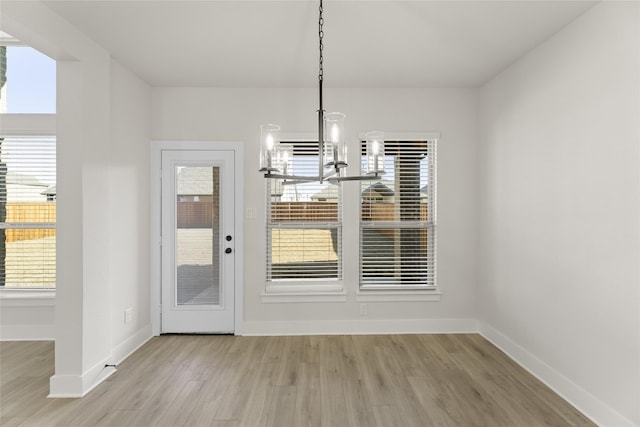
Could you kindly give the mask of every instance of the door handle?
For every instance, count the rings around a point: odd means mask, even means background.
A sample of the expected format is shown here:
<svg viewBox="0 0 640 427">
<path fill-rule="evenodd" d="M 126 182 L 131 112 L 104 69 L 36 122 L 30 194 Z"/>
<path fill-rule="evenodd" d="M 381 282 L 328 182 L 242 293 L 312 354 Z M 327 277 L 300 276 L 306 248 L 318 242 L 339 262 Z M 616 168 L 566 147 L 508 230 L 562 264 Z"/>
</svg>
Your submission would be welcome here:
<svg viewBox="0 0 640 427">
<path fill-rule="evenodd" d="M 225 251 L 226 254 L 228 254 L 232 253 L 232 249 L 230 248 L 226 248 Z"/>
</svg>

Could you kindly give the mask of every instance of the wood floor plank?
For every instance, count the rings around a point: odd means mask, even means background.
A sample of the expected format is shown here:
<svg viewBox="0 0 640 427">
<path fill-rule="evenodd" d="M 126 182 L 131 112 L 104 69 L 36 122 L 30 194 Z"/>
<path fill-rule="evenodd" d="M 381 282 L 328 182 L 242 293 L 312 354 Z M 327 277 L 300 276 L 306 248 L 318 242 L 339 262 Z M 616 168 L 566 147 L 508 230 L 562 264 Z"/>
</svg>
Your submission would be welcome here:
<svg viewBox="0 0 640 427">
<path fill-rule="evenodd" d="M 321 400 L 320 387 L 320 363 L 304 362 L 299 364 L 299 376 L 296 385 L 296 402 L 292 424 L 296 426 L 317 427 L 321 425 L 322 414 L 320 405 L 316 404 Z"/>
<path fill-rule="evenodd" d="M 343 387 L 343 380 L 330 375 L 323 375 L 321 372 L 320 385 L 320 409 L 322 416 L 320 422 L 321 426 L 348 426 L 348 414 L 346 404 L 346 400 Z"/>
<path fill-rule="evenodd" d="M 98 422 L 93 425 L 96 427 L 133 427 L 132 420 L 135 416 L 135 410 L 113 410 L 105 417 Z"/>
<path fill-rule="evenodd" d="M 392 405 L 373 405 L 373 414 L 376 420 L 376 425 L 380 427 L 391 427 L 402 426 L 404 421 L 400 414 L 400 412 L 396 406 Z"/>
<path fill-rule="evenodd" d="M 148 396 L 145 396 L 140 405 L 134 412 L 135 416 L 133 420 L 133 424 L 144 425 L 153 425 L 158 420 L 160 415 L 167 406 L 176 399 L 180 391 L 186 384 L 189 380 L 185 378 L 184 372 L 176 371 L 171 374 L 163 377 L 161 381 L 157 381 L 154 388 L 149 390 L 150 392 Z"/>
<path fill-rule="evenodd" d="M 298 370 L 302 361 L 302 341 L 301 337 L 281 337 L 283 338 L 281 350 L 283 356 L 281 360 L 278 377 L 275 384 L 284 386 L 295 385 L 300 374 Z"/>
<path fill-rule="evenodd" d="M 214 420 L 211 425 L 211 427 L 240 427 L 241 425 L 239 420 Z M 198 425 L 206 425 L 204 424 L 195 424 Z M 248 424 L 246 425 L 250 425 L 252 424 Z"/>
<path fill-rule="evenodd" d="M 377 424 L 373 411 L 373 407 L 370 403 L 363 381 L 359 379 L 352 380 L 345 380 L 343 383 L 345 398 L 345 402 L 347 410 L 348 423 L 350 426 L 361 427 L 376 426 Z"/>
<path fill-rule="evenodd" d="M 180 391 L 174 400 L 162 410 L 157 418 L 164 424 L 174 426 L 188 425 L 187 421 L 198 403 L 197 397 L 201 392 L 203 388 L 204 382 L 200 381 L 188 381 Z"/>
<path fill-rule="evenodd" d="M 320 359 L 320 352 L 319 345 L 321 338 L 320 336 L 302 336 L 303 344 L 302 343 L 303 349 L 303 361 L 309 363 L 319 363 Z"/>
<path fill-rule="evenodd" d="M 348 380 L 352 379 L 354 380 L 363 378 L 360 370 L 360 366 L 357 359 L 357 355 L 356 344 L 353 336 L 338 336 L 337 339 L 339 363 L 341 375 L 343 379 Z"/>
<path fill-rule="evenodd" d="M 379 353 L 381 356 L 381 364 L 387 372 L 387 377 L 393 391 L 393 403 L 399 410 L 403 420 L 403 425 L 409 427 L 413 426 L 420 427 L 424 425 L 424 421 L 426 414 L 423 408 L 412 389 L 408 377 L 407 372 L 411 372 L 411 369 L 405 369 L 405 363 L 410 358 L 407 350 L 397 345 L 392 336 L 386 336 L 384 344 L 380 346 Z"/>
<path fill-rule="evenodd" d="M 274 386 L 271 392 L 272 392 L 271 404 L 267 410 L 267 418 L 266 427 L 282 427 L 290 425 L 293 425 L 296 397 L 296 386 Z"/>
<path fill-rule="evenodd" d="M 21 425 L 26 419 L 26 417 L 4 417 L 0 418 L 0 426 L 7 427 L 15 427 Z"/>
<path fill-rule="evenodd" d="M 217 348 L 215 353 L 210 355 L 210 359 L 207 363 L 214 367 L 207 372 L 203 387 L 196 399 L 197 403 L 192 413 L 187 420 L 186 425 L 208 425 L 214 420 L 219 409 L 234 379 L 234 375 L 233 370 L 225 368 L 231 365 L 231 361 L 227 360 L 227 355 L 233 342 L 232 340 L 224 340 L 216 343 Z"/>
<path fill-rule="evenodd" d="M 380 338 L 376 336 L 360 336 L 356 338 L 356 350 L 357 358 L 367 395 L 370 400 L 372 405 L 393 405 L 395 400 L 393 393 L 394 391 L 391 383 L 391 379 L 387 374 L 381 363 L 379 345 Z"/>
<path fill-rule="evenodd" d="M 269 413 L 274 395 L 274 388 L 282 371 L 283 356 L 281 346 L 282 340 L 275 340 L 272 342 L 268 341 L 268 344 L 274 344 L 278 346 L 278 350 L 268 345 L 254 376 L 254 385 L 250 393 L 247 397 L 242 413 L 239 417 L 243 424 L 249 426 L 265 426 L 268 422 Z"/>
<path fill-rule="evenodd" d="M 49 391 L 49 382 L 46 377 L 23 376 L 14 379 L 3 385 L 0 391 L 0 405 L 3 411 L 3 415 L 7 417 L 21 417 L 30 415 L 27 408 L 35 401 L 38 401 L 47 396 Z"/>
<path fill-rule="evenodd" d="M 434 426 L 454 426 L 455 418 L 447 410 L 446 403 L 438 391 L 436 391 L 428 381 L 422 377 L 411 377 L 408 379 L 413 389 L 413 391 L 424 410 L 426 415 L 423 420 L 425 425 Z"/>
<path fill-rule="evenodd" d="M 33 411 L 20 426 L 22 427 L 41 426 L 57 426 L 65 425 L 63 420 L 67 417 L 72 416 L 76 410 L 80 409 L 80 399 L 46 399 L 38 403 L 37 407 L 30 407 Z M 74 419 L 74 424 L 78 424 Z"/>
<path fill-rule="evenodd" d="M 478 334 L 455 335 L 398 335 L 271 337 L 195 336 L 172 335 L 153 338 L 118 367 L 117 372 L 82 399 L 48 399 L 48 381 L 53 372 L 53 342 L 0 342 L 0 424 L 10 426 L 173 426 L 215 426 L 219 427 L 264 426 L 292 427 L 307 426 L 350 426 L 581 427 L 595 426 L 586 417 Z"/>
<path fill-rule="evenodd" d="M 255 337 L 239 337 L 240 339 L 231 347 L 225 365 L 225 381 L 230 384 L 224 395 L 217 413 L 216 414 L 216 419 L 224 420 L 231 419 L 240 419 L 247 405 L 247 398 L 251 393 L 255 384 L 254 382 L 258 375 L 261 363 L 256 363 L 256 361 L 261 361 L 264 356 L 265 342 Z"/>
</svg>

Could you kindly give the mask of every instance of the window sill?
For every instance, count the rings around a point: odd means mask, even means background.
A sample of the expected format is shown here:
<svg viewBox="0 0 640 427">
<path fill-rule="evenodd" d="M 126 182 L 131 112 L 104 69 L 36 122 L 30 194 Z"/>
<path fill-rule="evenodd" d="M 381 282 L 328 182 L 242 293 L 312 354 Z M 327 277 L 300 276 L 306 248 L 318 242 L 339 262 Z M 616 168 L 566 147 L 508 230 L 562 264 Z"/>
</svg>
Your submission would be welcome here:
<svg viewBox="0 0 640 427">
<path fill-rule="evenodd" d="M 0 306 L 5 307 L 51 307 L 55 306 L 55 301 L 56 293 L 55 289 L 8 289 L 0 289 Z"/>
<path fill-rule="evenodd" d="M 266 291 L 261 294 L 261 301 L 264 303 L 282 303 L 321 302 L 347 302 L 347 294 L 344 290 L 341 284 L 334 284 L 330 286 L 325 285 L 315 286 L 298 286 L 271 284 L 266 287 Z"/>
<path fill-rule="evenodd" d="M 436 302 L 441 300 L 442 292 L 435 290 L 378 290 L 373 289 L 369 290 L 361 290 L 356 293 L 356 302 L 412 302 L 425 301 Z"/>
</svg>

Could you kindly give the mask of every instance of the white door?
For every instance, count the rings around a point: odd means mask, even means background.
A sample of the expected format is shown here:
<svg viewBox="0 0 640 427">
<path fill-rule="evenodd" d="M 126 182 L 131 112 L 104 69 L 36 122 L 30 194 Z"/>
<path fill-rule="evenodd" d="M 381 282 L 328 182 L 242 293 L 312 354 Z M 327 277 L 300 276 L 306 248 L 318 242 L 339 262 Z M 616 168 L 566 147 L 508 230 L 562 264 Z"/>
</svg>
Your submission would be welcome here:
<svg viewBox="0 0 640 427">
<path fill-rule="evenodd" d="M 234 333 L 234 155 L 234 151 L 162 151 L 161 228 L 162 232 L 161 267 L 161 333 Z"/>
</svg>

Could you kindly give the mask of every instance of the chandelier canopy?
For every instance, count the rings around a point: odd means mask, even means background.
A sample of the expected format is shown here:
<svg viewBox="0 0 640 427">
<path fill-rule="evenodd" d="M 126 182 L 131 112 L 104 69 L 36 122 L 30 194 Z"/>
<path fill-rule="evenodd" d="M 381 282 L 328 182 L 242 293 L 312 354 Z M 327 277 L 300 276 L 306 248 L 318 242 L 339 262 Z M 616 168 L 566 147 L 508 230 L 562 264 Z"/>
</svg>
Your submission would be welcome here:
<svg viewBox="0 0 640 427">
<path fill-rule="evenodd" d="M 326 113 L 323 107 L 323 43 L 324 31 L 323 4 L 320 0 L 318 25 L 319 47 L 319 70 L 318 79 L 319 107 L 317 111 L 318 115 L 318 174 L 311 176 L 293 174 L 292 162 L 294 153 L 292 145 L 280 143 L 280 126 L 273 124 L 261 124 L 260 163 L 259 171 L 264 173 L 265 178 L 284 180 L 284 183 L 291 183 L 317 181 L 321 183 L 325 181 L 336 182 L 351 180 L 372 180 L 378 178 L 385 173 L 384 155 L 384 133 L 380 131 L 374 131 L 366 133 L 366 168 L 364 175 L 354 176 L 346 176 L 342 174 L 348 165 L 345 126 L 345 115 L 338 112 Z"/>
</svg>

